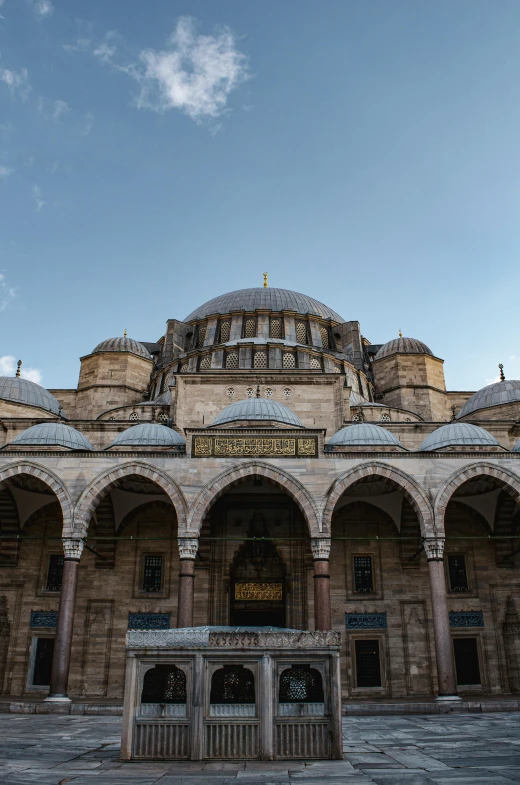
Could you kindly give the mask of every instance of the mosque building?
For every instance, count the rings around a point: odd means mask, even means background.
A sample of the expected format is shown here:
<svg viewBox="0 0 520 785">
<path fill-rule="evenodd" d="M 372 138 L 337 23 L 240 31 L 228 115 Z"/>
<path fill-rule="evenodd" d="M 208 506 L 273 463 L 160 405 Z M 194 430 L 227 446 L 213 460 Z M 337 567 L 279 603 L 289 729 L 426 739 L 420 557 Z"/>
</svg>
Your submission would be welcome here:
<svg viewBox="0 0 520 785">
<path fill-rule="evenodd" d="M 0 685 L 4 699 L 123 702 L 126 630 L 204 626 L 268 627 L 341 631 L 342 701 L 520 694 L 520 381 L 501 380 L 476 392 L 446 390 L 442 360 L 420 340 L 401 336 L 371 344 L 359 326 L 308 295 L 266 286 L 216 296 L 182 319 L 169 319 L 160 339 L 108 338 L 82 357 L 77 388 L 48 390 L 18 375 L 0 378 Z"/>
</svg>

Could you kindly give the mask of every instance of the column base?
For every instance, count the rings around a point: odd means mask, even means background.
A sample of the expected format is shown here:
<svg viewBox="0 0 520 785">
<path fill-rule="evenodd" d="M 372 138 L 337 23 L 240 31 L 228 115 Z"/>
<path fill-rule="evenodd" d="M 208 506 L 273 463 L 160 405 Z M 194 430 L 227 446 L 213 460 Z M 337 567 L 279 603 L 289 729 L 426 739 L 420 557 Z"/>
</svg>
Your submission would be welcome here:
<svg viewBox="0 0 520 785">
<path fill-rule="evenodd" d="M 440 695 L 435 698 L 436 703 L 437 702 L 456 701 L 460 701 L 462 700 L 460 696 L 456 695 Z"/>
<path fill-rule="evenodd" d="M 52 695 L 44 699 L 44 702 L 63 703 L 70 703 L 72 702 L 70 698 L 68 696 L 64 695 Z"/>
</svg>

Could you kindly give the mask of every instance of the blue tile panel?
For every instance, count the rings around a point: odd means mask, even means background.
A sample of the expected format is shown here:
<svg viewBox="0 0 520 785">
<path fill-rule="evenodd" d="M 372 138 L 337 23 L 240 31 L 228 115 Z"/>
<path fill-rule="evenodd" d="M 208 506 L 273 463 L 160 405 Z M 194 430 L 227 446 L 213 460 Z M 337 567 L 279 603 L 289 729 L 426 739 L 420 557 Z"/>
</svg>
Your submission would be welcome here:
<svg viewBox="0 0 520 785">
<path fill-rule="evenodd" d="M 381 613 L 345 613 L 346 629 L 349 630 L 387 629 L 387 616 L 386 612 Z"/>
<path fill-rule="evenodd" d="M 37 611 L 32 610 L 30 616 L 30 627 L 38 627 L 56 628 L 57 625 L 58 611 L 45 611 L 41 610 Z"/>
<path fill-rule="evenodd" d="M 449 613 L 450 623 L 450 627 L 455 628 L 467 627 L 471 628 L 484 626 L 483 611 L 458 612 L 452 611 Z"/>
<path fill-rule="evenodd" d="M 170 629 L 170 613 L 135 613 L 129 612 L 128 617 L 128 629 Z"/>
</svg>

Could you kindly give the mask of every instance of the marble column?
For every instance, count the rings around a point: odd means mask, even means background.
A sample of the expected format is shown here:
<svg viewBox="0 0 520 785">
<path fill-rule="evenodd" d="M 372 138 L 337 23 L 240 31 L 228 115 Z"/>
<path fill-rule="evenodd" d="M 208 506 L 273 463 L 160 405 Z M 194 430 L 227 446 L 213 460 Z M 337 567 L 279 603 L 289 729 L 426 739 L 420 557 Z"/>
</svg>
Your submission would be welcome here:
<svg viewBox="0 0 520 785">
<path fill-rule="evenodd" d="M 331 630 L 331 607 L 330 586 L 329 559 L 331 544 L 330 538 L 311 538 L 311 546 L 314 562 L 314 608 L 315 630 Z"/>
<path fill-rule="evenodd" d="M 195 560 L 198 549 L 198 537 L 183 537 L 178 540 L 180 557 L 179 590 L 178 596 L 177 619 L 177 628 L 193 627 L 194 590 L 195 568 Z"/>
<path fill-rule="evenodd" d="M 433 626 L 437 666 L 439 693 L 437 700 L 458 700 L 456 675 L 450 626 L 444 565 L 444 551 L 445 539 L 432 537 L 424 539 L 424 547 L 428 562 L 432 603 Z"/>
<path fill-rule="evenodd" d="M 68 680 L 70 665 L 72 640 L 77 588 L 79 564 L 84 545 L 83 540 L 79 539 L 63 538 L 64 560 L 57 624 L 52 664 L 50 690 L 49 695 L 45 700 L 52 702 L 70 702 L 68 695 Z"/>
</svg>

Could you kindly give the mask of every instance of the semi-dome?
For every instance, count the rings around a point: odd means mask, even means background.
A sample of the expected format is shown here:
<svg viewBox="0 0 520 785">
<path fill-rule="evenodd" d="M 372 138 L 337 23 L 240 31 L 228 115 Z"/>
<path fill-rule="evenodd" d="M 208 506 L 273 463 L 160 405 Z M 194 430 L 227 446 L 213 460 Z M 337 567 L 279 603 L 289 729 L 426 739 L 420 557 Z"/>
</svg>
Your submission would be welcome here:
<svg viewBox="0 0 520 785">
<path fill-rule="evenodd" d="M 184 319 L 185 322 L 201 319 L 213 314 L 225 314 L 235 311 L 248 311 L 265 310 L 278 312 L 285 311 L 292 311 L 302 315 L 312 315 L 324 319 L 330 319 L 341 324 L 345 320 L 334 311 L 322 303 L 309 296 L 290 290 L 267 287 L 259 287 L 238 290 L 215 297 L 197 308 Z"/>
<path fill-rule="evenodd" d="M 0 398 L 13 403 L 31 406 L 46 410 L 56 415 L 63 415 L 60 404 L 56 398 L 44 388 L 34 382 L 18 377 L 0 377 Z"/>
<path fill-rule="evenodd" d="M 294 427 L 303 427 L 302 423 L 296 415 L 286 406 L 275 401 L 264 398 L 254 397 L 235 402 L 223 409 L 217 416 L 212 425 L 216 426 L 238 421 L 269 421 L 281 423 Z"/>
<path fill-rule="evenodd" d="M 502 449 L 497 440 L 489 432 L 482 428 L 469 423 L 450 423 L 440 427 L 428 435 L 419 449 L 422 451 L 433 451 L 440 450 L 450 447 L 466 447 L 471 450 L 474 447 L 486 447 Z"/>
<path fill-rule="evenodd" d="M 327 443 L 327 447 L 349 447 L 360 446 L 383 447 L 396 447 L 403 448 L 400 440 L 389 430 L 373 423 L 357 423 L 345 427 L 336 432 Z"/>
<path fill-rule="evenodd" d="M 125 352 L 134 354 L 148 359 L 152 359 L 149 353 L 142 343 L 125 336 L 121 337 L 109 338 L 99 343 L 94 349 L 92 353 L 105 352 Z"/>
<path fill-rule="evenodd" d="M 374 359 L 377 360 L 396 353 L 405 354 L 425 354 L 433 356 L 432 352 L 426 344 L 414 338 L 403 337 L 399 337 L 386 342 L 377 352 Z"/>
<path fill-rule="evenodd" d="M 457 416 L 457 420 L 479 410 L 520 401 L 520 380 L 506 380 L 493 383 L 483 388 L 472 395 L 466 402 Z"/>
<path fill-rule="evenodd" d="M 158 423 L 149 422 L 135 425 L 130 427 L 119 434 L 109 447 L 133 446 L 164 447 L 184 447 L 186 443 L 184 438 L 177 432 L 168 426 Z"/>
<path fill-rule="evenodd" d="M 30 427 L 17 436 L 8 446 L 15 445 L 20 447 L 27 446 L 40 446 L 44 447 L 53 446 L 59 446 L 72 450 L 91 451 L 94 449 L 92 445 L 85 435 L 78 430 L 66 424 L 59 422 L 50 422 L 46 423 L 40 423 Z"/>
</svg>

